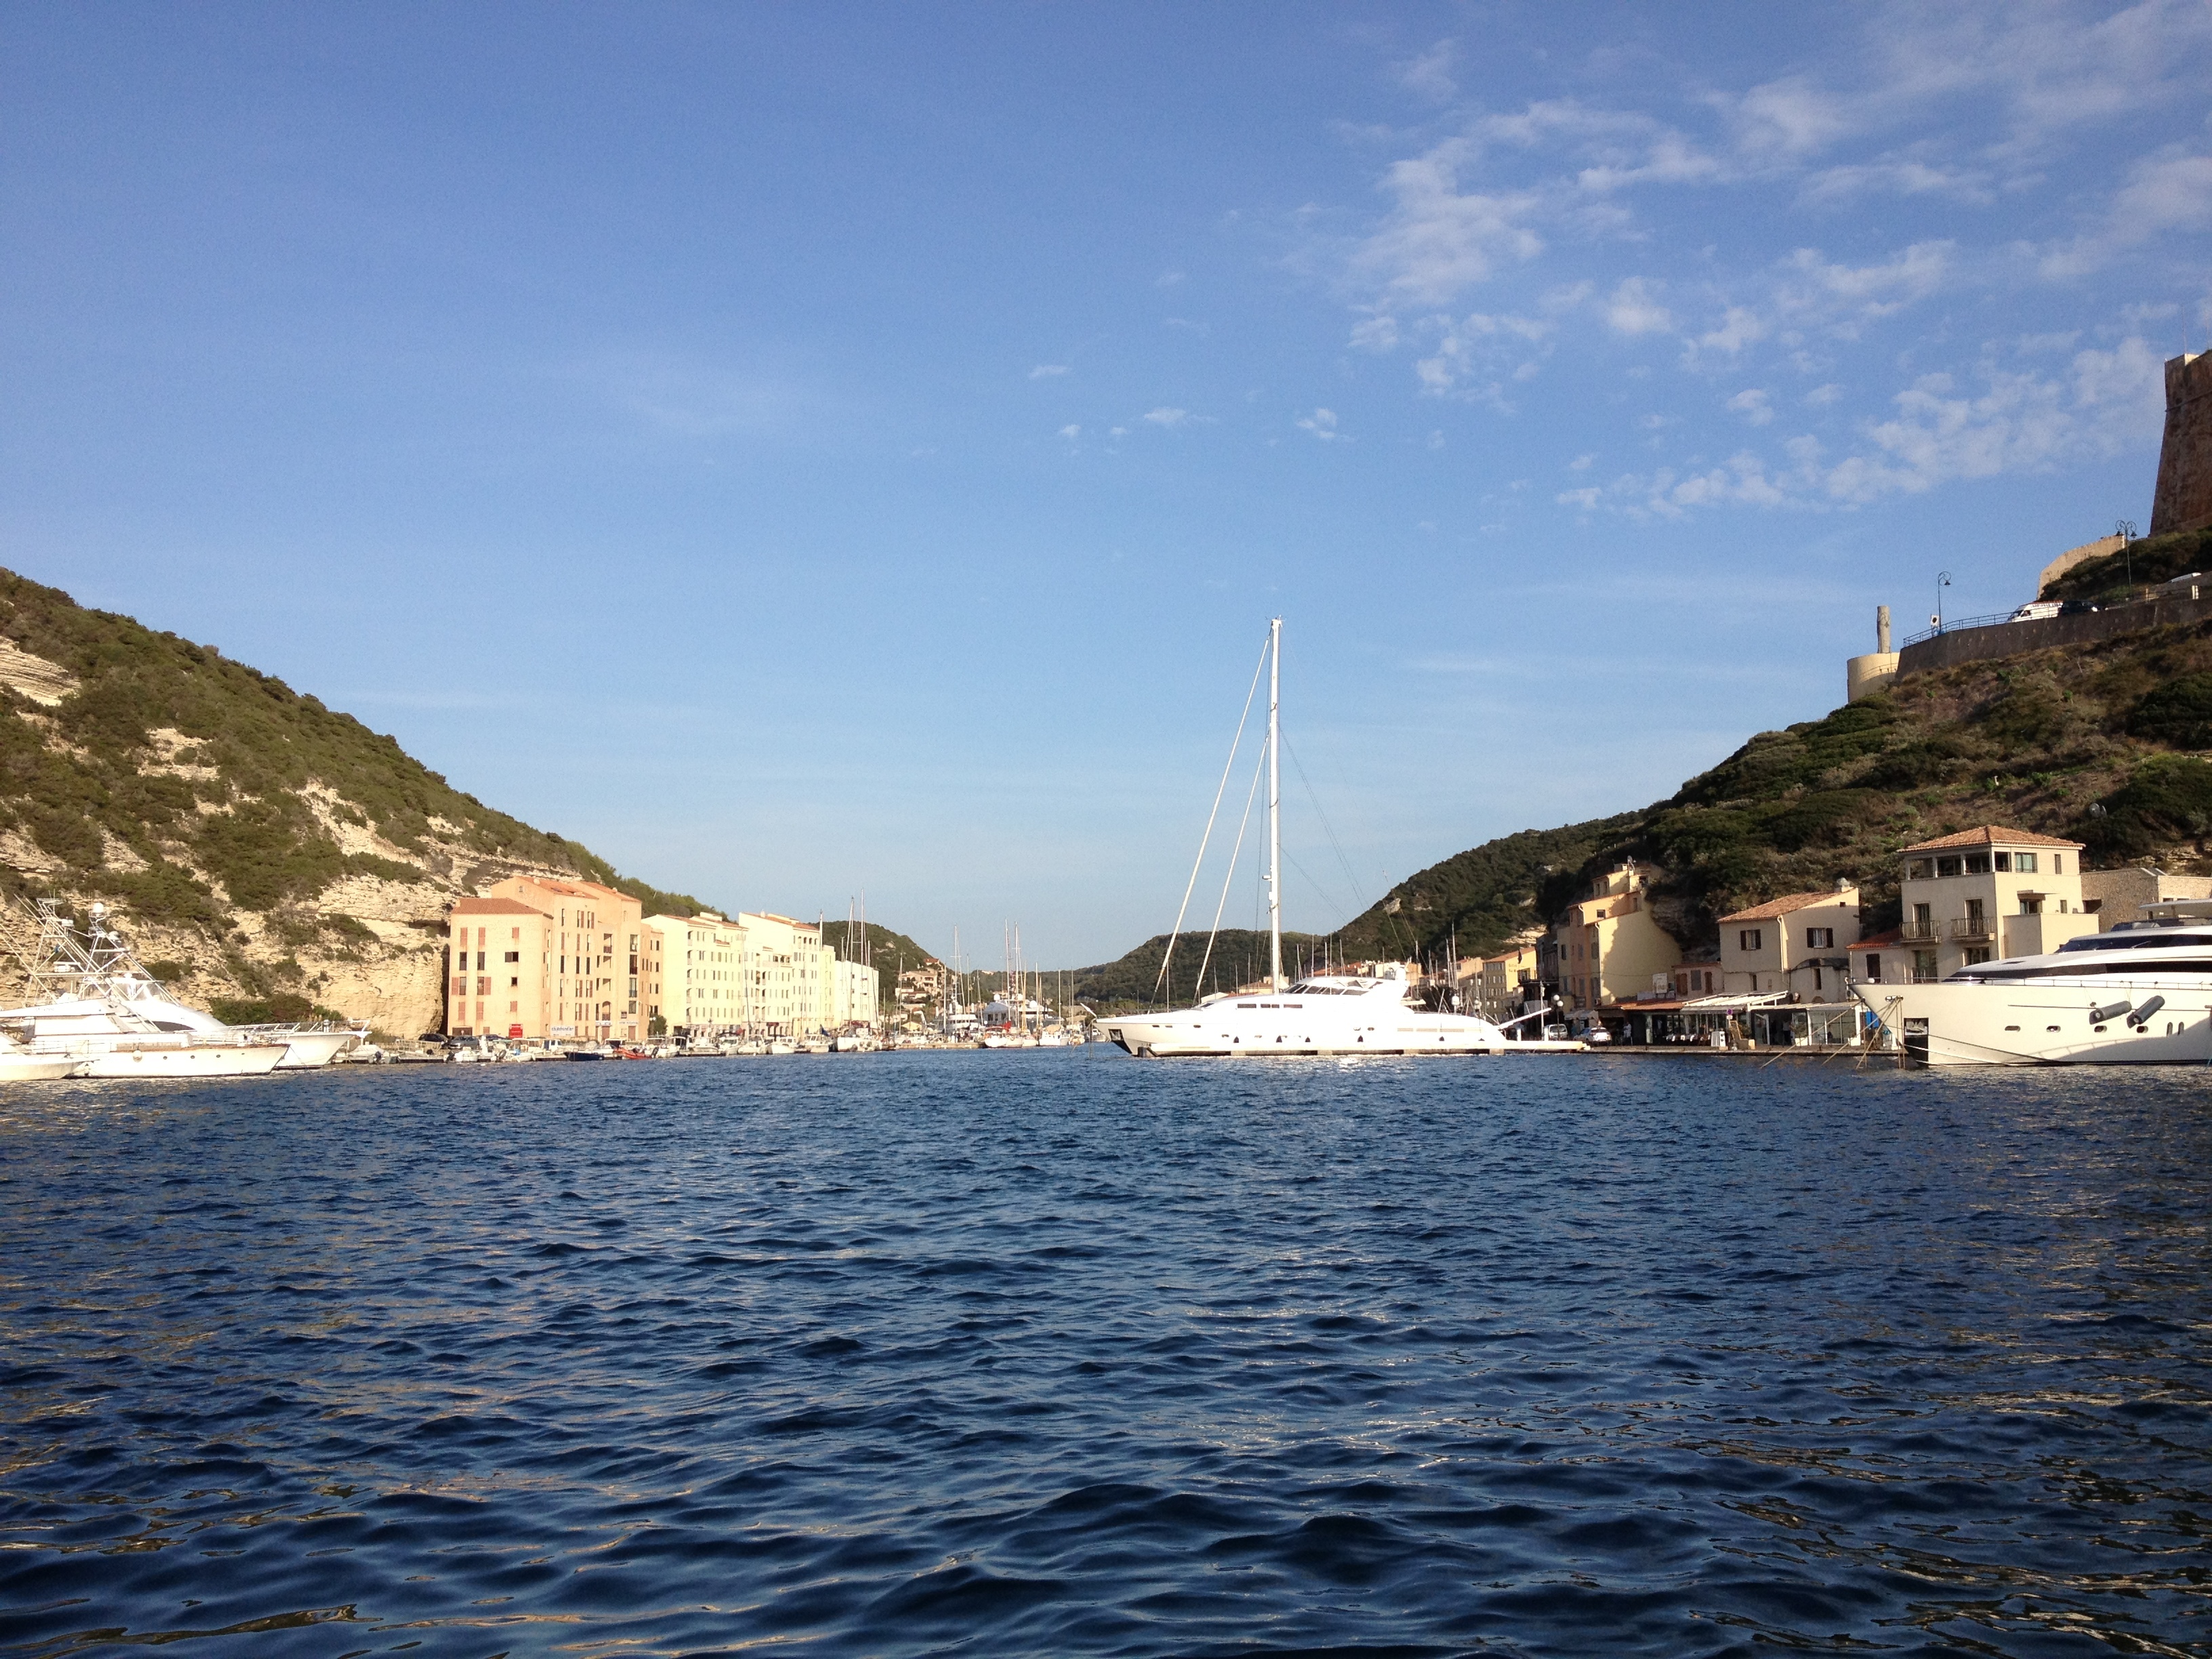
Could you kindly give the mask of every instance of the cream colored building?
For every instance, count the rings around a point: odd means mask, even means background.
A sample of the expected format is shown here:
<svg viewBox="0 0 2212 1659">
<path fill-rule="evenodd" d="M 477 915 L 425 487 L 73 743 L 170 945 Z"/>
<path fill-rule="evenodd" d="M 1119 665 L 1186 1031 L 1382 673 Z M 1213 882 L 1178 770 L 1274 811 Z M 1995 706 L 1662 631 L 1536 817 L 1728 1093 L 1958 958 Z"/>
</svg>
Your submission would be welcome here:
<svg viewBox="0 0 2212 1659">
<path fill-rule="evenodd" d="M 2021 830 L 1984 826 L 1903 848 L 1901 949 L 1911 954 L 1911 978 L 1924 982 L 1994 957 L 2018 957 L 2056 951 L 2065 940 L 2099 930 L 2100 917 L 2085 909 L 2079 843 Z"/>
<path fill-rule="evenodd" d="M 855 1025 L 874 1025 L 878 1015 L 878 979 L 874 967 L 837 958 L 832 950 L 830 980 L 832 989 L 830 1029 L 839 1030 Z"/>
<path fill-rule="evenodd" d="M 741 926 L 710 911 L 690 917 L 658 915 L 643 919 L 641 925 L 646 939 L 643 997 L 649 1031 L 691 1037 L 714 1037 L 742 1033 L 748 1028 L 749 988 L 748 934 Z"/>
<path fill-rule="evenodd" d="M 1596 881 L 1591 892 L 1572 905 L 1551 933 L 1561 989 L 1571 1008 L 1591 1008 L 1647 994 L 1656 978 L 1667 975 L 1682 955 L 1679 944 L 1656 922 L 1646 908 L 1643 872 L 1632 861 Z"/>
<path fill-rule="evenodd" d="M 554 920 L 549 970 L 549 1019 L 545 1036 L 589 1041 L 636 1041 L 647 1035 L 641 988 L 643 934 L 640 901 L 601 884 L 569 878 L 526 874 L 495 883 L 487 896 L 513 899 Z"/>
<path fill-rule="evenodd" d="M 787 1037 L 809 1036 L 829 1028 L 835 1011 L 830 971 L 836 954 L 822 944 L 820 927 L 771 913 L 740 913 L 738 921 L 748 941 L 746 969 L 751 975 L 748 1006 L 748 1030 L 750 1035 Z"/>
<path fill-rule="evenodd" d="M 449 1035 L 539 1039 L 550 1035 L 552 1006 L 549 969 L 556 931 L 553 916 L 511 897 L 462 897 L 448 911 L 447 1010 L 446 1030 Z"/>
<path fill-rule="evenodd" d="M 1832 890 L 1789 895 L 1720 917 L 1720 977 L 1723 994 L 1752 995 L 1789 994 L 1808 1001 L 1844 996 L 1849 981 L 1848 951 L 1860 938 L 1860 898 L 1856 886 L 1841 884 Z"/>
</svg>

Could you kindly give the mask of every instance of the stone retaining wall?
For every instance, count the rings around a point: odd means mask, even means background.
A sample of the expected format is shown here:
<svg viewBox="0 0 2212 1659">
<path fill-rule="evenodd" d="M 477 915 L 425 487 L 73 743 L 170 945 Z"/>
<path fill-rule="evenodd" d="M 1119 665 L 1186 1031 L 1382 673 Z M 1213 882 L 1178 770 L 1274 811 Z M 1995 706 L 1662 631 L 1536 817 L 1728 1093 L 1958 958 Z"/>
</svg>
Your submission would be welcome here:
<svg viewBox="0 0 2212 1659">
<path fill-rule="evenodd" d="M 2043 649 L 2081 645 L 2150 629 L 2197 623 L 2212 617 L 2212 599 L 2160 599 L 2098 611 L 1957 629 L 1903 647 L 1896 671 L 1900 678 L 1969 661 L 2001 658 Z"/>
</svg>

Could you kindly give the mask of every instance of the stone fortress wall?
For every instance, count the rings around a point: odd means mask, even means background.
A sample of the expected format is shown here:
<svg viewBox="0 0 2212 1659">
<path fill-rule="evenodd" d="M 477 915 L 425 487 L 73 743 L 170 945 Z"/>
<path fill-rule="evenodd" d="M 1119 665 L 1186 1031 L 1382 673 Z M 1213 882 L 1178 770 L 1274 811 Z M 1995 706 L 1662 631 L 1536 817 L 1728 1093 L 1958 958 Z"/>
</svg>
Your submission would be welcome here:
<svg viewBox="0 0 2212 1659">
<path fill-rule="evenodd" d="M 2198 353 L 2175 357 L 2165 364 L 2166 415 L 2148 534 L 2154 536 L 2212 526 L 2212 354 Z"/>
</svg>

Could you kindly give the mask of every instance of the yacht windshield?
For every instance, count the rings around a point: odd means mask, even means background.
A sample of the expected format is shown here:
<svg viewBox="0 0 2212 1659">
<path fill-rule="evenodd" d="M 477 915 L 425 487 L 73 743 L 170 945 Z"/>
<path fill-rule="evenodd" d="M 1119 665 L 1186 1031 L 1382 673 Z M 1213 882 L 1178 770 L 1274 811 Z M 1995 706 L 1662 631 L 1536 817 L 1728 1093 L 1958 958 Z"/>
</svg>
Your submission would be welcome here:
<svg viewBox="0 0 2212 1659">
<path fill-rule="evenodd" d="M 2199 933 L 2184 933 L 2154 928 L 2131 929 L 2126 931 L 2087 936 L 2066 941 L 2059 946 L 2059 952 L 2075 952 L 2185 946 L 2199 947 L 2212 944 L 2212 936 Z"/>
</svg>

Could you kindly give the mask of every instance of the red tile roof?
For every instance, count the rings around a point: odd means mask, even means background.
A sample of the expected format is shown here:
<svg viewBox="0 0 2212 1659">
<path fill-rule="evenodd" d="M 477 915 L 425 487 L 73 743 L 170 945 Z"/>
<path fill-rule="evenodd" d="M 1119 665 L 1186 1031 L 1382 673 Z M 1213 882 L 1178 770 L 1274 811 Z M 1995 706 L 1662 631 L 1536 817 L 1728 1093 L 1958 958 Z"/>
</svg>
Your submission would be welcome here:
<svg viewBox="0 0 2212 1659">
<path fill-rule="evenodd" d="M 535 908 L 506 897 L 464 897 L 452 906 L 453 913 L 458 915 L 524 915 L 546 919 L 545 913 Z"/>
<path fill-rule="evenodd" d="M 2084 844 L 2028 831 L 1989 826 L 1984 826 L 1924 842 L 1902 849 L 1906 854 L 1977 846 L 2010 845 L 2077 848 Z"/>
<path fill-rule="evenodd" d="M 1883 949 L 1900 945 L 1902 942 L 1901 929 L 1892 929 L 1882 933 L 1859 940 L 1847 948 L 1852 951 Z"/>
<path fill-rule="evenodd" d="M 1856 902 L 1856 889 L 1841 892 L 1832 890 L 1787 895 L 1720 918 L 1722 923 L 1771 919 L 1798 910 L 1825 903 Z"/>
</svg>

